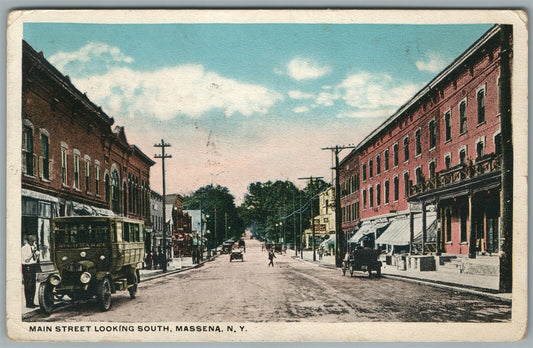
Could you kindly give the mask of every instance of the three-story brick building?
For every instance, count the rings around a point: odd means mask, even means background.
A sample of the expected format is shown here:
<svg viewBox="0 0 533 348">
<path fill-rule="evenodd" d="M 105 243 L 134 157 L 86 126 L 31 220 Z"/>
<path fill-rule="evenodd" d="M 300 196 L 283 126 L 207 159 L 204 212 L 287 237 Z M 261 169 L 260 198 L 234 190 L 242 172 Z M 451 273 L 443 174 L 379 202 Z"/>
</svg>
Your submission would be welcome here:
<svg viewBox="0 0 533 348">
<path fill-rule="evenodd" d="M 128 143 L 123 126 L 111 130 L 114 120 L 92 102 L 71 83 L 69 77 L 63 75 L 45 59 L 43 54 L 37 52 L 27 43 L 23 41 L 22 70 L 22 163 L 21 169 L 22 193 L 22 237 L 31 234 L 36 235 L 43 261 L 49 260 L 51 218 L 58 216 L 87 215 L 121 215 L 150 222 L 150 167 L 155 163 L 136 146 Z"/>
</svg>

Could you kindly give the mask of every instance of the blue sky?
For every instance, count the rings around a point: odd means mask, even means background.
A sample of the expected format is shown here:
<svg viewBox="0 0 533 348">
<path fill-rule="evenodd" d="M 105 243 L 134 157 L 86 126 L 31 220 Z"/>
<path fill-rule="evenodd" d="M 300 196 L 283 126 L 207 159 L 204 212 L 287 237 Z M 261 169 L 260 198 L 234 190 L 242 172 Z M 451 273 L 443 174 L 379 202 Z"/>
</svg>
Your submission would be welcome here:
<svg viewBox="0 0 533 348">
<path fill-rule="evenodd" d="M 174 156 L 167 164 L 167 192 L 189 193 L 201 186 L 212 183 L 227 186 L 240 202 L 249 182 L 281 179 L 297 181 L 298 177 L 313 175 L 331 179 L 331 155 L 321 147 L 357 143 L 395 111 L 489 29 L 489 24 L 463 25 L 324 24 L 115 24 L 24 23 L 24 39 L 73 81 L 77 87 L 115 119 L 115 124 L 125 126 L 128 140 L 136 144 L 150 157 L 156 152 L 152 145 L 162 138 L 173 145 L 169 152 Z M 152 188 L 161 192 L 161 167 L 159 162 L 151 171 Z"/>
</svg>

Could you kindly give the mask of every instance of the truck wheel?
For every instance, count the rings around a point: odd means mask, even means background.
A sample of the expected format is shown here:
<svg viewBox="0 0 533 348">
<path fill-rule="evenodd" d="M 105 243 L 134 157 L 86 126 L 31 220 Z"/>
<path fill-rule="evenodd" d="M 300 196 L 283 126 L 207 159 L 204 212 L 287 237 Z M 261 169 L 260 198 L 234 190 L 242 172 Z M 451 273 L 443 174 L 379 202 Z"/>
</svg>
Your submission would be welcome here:
<svg viewBox="0 0 533 348">
<path fill-rule="evenodd" d="M 372 271 L 370 268 L 368 271 L 369 275 L 369 278 L 372 278 Z"/>
<path fill-rule="evenodd" d="M 134 285 L 128 288 L 128 291 L 131 299 L 135 299 L 137 291 L 137 284 L 134 284 Z"/>
<path fill-rule="evenodd" d="M 97 297 L 100 309 L 103 311 L 108 311 L 111 305 L 111 286 L 109 280 L 105 277 L 98 285 L 97 293 Z"/>
<path fill-rule="evenodd" d="M 38 297 L 40 308 L 44 313 L 49 314 L 50 314 L 53 308 L 54 302 L 53 290 L 52 285 L 47 282 L 42 282 L 39 286 Z"/>
<path fill-rule="evenodd" d="M 350 265 L 349 268 L 350 277 L 353 277 L 354 270 L 352 265 Z"/>
</svg>

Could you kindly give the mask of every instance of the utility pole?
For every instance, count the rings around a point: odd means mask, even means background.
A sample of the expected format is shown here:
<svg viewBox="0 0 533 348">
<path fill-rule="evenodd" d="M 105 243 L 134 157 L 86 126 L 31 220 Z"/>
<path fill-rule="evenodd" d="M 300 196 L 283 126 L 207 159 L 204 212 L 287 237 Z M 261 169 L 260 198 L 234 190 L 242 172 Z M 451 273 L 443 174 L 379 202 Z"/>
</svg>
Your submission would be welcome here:
<svg viewBox="0 0 533 348">
<path fill-rule="evenodd" d="M 214 231 L 215 247 L 215 252 L 216 250 L 218 245 L 217 232 L 217 210 L 216 208 L 214 209 L 215 219 Z"/>
<path fill-rule="evenodd" d="M 163 154 L 154 154 L 154 158 L 162 158 L 162 174 L 163 196 L 163 253 L 164 257 L 163 268 L 163 272 L 167 272 L 167 251 L 166 228 L 166 194 L 165 171 L 165 158 L 169 158 L 173 157 L 169 154 L 165 154 L 165 147 L 171 147 L 171 144 L 165 143 L 163 139 L 161 139 L 161 143 L 155 144 L 154 143 L 154 147 L 160 147 Z"/>
<path fill-rule="evenodd" d="M 293 217 L 293 244 L 295 251 L 295 256 L 297 256 L 297 252 L 296 233 L 296 215 L 294 212 Z M 295 203 L 294 190 L 293 192 L 292 199 L 293 210 L 295 213 Z"/>
<path fill-rule="evenodd" d="M 228 224 L 227 219 L 228 221 L 228 216 L 227 212 L 223 213 L 225 214 L 225 226 L 224 241 L 228 240 L 227 239 L 227 232 L 228 226 L 227 226 Z"/>
<path fill-rule="evenodd" d="M 302 194 L 300 190 L 299 197 L 300 212 L 299 217 L 300 222 L 299 220 L 300 233 L 300 256 L 302 260 L 303 258 L 303 232 L 302 213 Z"/>
<path fill-rule="evenodd" d="M 336 145 L 335 147 L 330 147 L 322 148 L 322 150 L 332 150 L 335 155 L 335 220 L 336 230 L 335 261 L 336 267 L 342 267 L 342 256 L 345 252 L 345 246 L 344 235 L 342 229 L 342 219 L 340 197 L 340 176 L 339 159 L 338 155 L 343 149 L 352 148 L 357 148 L 353 145 L 341 146 Z"/>
<path fill-rule="evenodd" d="M 312 245 L 313 257 L 313 261 L 316 261 L 316 256 L 315 237 L 315 223 L 313 207 L 313 203 L 311 200 L 311 209 L 312 229 Z M 304 180 L 309 180 L 309 181 L 312 186 L 313 182 L 313 179 L 321 179 L 324 177 L 317 177 L 309 176 L 311 177 L 299 178 L 297 179 Z M 313 195 L 314 197 L 314 193 L 313 191 Z"/>
</svg>

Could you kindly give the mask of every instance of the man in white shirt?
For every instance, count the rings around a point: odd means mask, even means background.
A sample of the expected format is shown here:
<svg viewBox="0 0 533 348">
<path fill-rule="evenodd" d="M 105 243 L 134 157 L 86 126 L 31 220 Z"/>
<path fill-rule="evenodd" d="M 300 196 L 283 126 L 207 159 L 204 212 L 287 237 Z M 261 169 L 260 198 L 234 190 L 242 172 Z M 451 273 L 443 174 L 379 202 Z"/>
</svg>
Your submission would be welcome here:
<svg viewBox="0 0 533 348">
<path fill-rule="evenodd" d="M 38 307 L 34 304 L 34 300 L 36 288 L 36 269 L 39 259 L 40 253 L 35 244 L 36 238 L 33 234 L 26 237 L 27 242 L 22 248 L 22 268 L 24 288 L 26 303 L 26 307 L 31 308 Z"/>
</svg>

